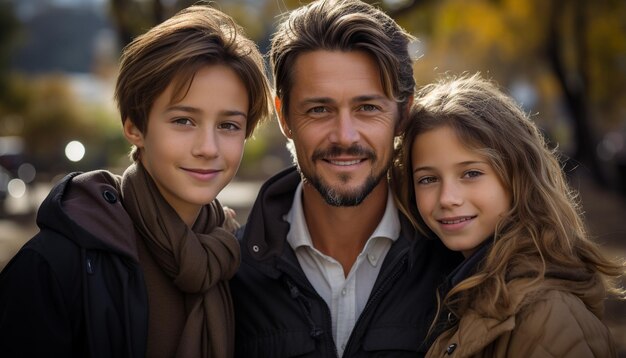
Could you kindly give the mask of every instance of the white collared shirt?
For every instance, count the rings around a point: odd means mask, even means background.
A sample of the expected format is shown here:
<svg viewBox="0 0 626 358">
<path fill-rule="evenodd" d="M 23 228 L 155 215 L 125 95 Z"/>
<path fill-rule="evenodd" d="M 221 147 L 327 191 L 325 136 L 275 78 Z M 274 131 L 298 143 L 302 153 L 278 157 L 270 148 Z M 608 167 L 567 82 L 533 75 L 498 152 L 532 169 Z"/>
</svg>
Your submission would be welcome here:
<svg viewBox="0 0 626 358">
<path fill-rule="evenodd" d="M 354 325 L 364 308 L 380 270 L 385 257 L 393 242 L 398 238 L 400 231 L 400 223 L 397 210 L 392 198 L 392 194 L 388 193 L 386 209 L 381 221 L 366 243 L 346 278 L 342 265 L 335 259 L 322 253 L 313 246 L 304 215 L 302 204 L 302 182 L 296 190 L 292 206 L 289 212 L 283 217 L 290 225 L 290 229 L 287 235 L 287 241 L 293 249 L 300 264 L 306 276 L 314 288 L 325 301 L 330 309 L 332 321 L 333 337 L 340 357 L 342 356 Z"/>
</svg>

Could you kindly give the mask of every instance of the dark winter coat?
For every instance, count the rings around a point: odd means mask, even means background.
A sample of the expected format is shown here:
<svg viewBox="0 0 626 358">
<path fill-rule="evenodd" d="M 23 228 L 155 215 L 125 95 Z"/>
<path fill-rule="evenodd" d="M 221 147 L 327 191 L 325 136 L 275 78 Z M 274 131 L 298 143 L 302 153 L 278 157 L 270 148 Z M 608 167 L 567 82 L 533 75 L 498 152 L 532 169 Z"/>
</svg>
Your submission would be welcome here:
<svg viewBox="0 0 626 358">
<path fill-rule="evenodd" d="M 40 208 L 37 219 L 40 232 L 21 249 L 0 274 L 0 356 L 7 357 L 145 357 L 148 309 L 144 278 L 137 259 L 136 234 L 132 221 L 121 205 L 117 179 L 108 172 L 98 171 L 76 178 L 77 173 L 69 175 L 53 189 Z M 90 181 L 89 185 L 78 185 L 81 180 Z"/>
<path fill-rule="evenodd" d="M 242 264 L 238 273 L 230 282 L 235 307 L 236 325 L 236 356 L 248 358 L 261 357 L 337 357 L 337 352 L 332 335 L 330 311 L 324 300 L 317 294 L 300 267 L 294 252 L 285 240 L 290 225 L 281 218 L 290 210 L 295 190 L 300 181 L 300 175 L 292 168 L 276 175 L 264 184 L 252 209 L 247 225 L 241 230 Z M 435 289 L 460 261 L 460 255 L 450 252 L 437 240 L 428 240 L 416 234 L 406 219 L 402 218 L 401 234 L 389 250 L 365 308 L 356 323 L 344 352 L 344 357 L 417 357 L 424 356 L 428 347 L 422 344 L 434 314 L 436 302 Z"/>
</svg>

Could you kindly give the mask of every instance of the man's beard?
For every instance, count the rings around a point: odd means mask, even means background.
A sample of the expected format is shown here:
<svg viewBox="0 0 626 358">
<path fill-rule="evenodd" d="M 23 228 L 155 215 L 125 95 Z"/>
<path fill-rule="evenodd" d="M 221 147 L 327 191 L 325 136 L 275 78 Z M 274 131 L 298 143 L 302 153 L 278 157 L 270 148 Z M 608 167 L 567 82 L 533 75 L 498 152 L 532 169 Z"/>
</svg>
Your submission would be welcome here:
<svg viewBox="0 0 626 358">
<path fill-rule="evenodd" d="M 377 173 L 372 172 L 366 179 L 365 183 L 358 188 L 347 192 L 342 192 L 324 182 L 322 178 L 311 173 L 304 172 L 298 164 L 298 166 L 303 182 L 307 182 L 315 188 L 329 205 L 337 207 L 350 206 L 358 206 L 367 197 L 386 175 L 392 161 L 391 160 Z M 374 152 L 357 145 L 354 145 L 348 148 L 343 148 L 334 146 L 326 150 L 318 150 L 313 153 L 312 158 L 312 162 L 318 160 L 329 159 L 344 154 L 352 156 L 358 156 L 365 157 L 374 165 L 378 158 Z M 349 174 L 343 174 L 339 176 L 340 183 L 348 183 L 351 177 Z"/>
</svg>

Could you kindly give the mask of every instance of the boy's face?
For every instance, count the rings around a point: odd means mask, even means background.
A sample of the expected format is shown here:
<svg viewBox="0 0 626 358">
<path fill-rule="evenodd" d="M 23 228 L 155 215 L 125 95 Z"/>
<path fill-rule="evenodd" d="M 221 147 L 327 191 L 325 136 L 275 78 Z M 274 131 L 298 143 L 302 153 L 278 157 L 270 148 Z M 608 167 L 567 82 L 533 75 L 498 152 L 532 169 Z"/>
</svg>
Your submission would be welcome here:
<svg viewBox="0 0 626 358">
<path fill-rule="evenodd" d="M 202 68 L 197 72 L 186 95 L 180 102 L 170 104 L 173 93 L 171 84 L 156 99 L 149 113 L 146 133 L 141 133 L 129 119 L 125 121 L 124 130 L 128 140 L 140 149 L 140 160 L 155 182 L 160 192 L 183 220 L 189 225 L 193 224 L 201 207 L 213 201 L 218 194 L 231 180 L 239 167 L 243 153 L 249 104 L 245 85 L 233 70 L 223 65 L 211 65 Z"/>
</svg>

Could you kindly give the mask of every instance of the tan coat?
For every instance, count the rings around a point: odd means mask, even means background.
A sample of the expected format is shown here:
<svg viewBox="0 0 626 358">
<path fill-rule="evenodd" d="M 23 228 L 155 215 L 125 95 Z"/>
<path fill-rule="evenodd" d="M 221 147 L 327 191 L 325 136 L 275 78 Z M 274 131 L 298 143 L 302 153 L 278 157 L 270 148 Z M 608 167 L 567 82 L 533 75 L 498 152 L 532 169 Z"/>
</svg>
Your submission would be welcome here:
<svg viewBox="0 0 626 358">
<path fill-rule="evenodd" d="M 426 357 L 483 357 L 487 358 L 502 357 L 522 357 L 526 358 L 543 357 L 565 357 L 569 358 L 598 357 L 606 358 L 617 357 L 616 349 L 608 328 L 601 321 L 604 292 L 603 286 L 598 282 L 592 281 L 574 293 L 566 288 L 568 283 L 561 280 L 564 290 L 558 289 L 558 280 L 553 280 L 550 289 L 544 291 L 536 298 L 529 299 L 523 288 L 524 280 L 516 280 L 519 285 L 509 284 L 513 299 L 510 311 L 502 320 L 486 317 L 471 309 L 461 317 L 458 325 L 440 335 L 429 349 Z"/>
</svg>

